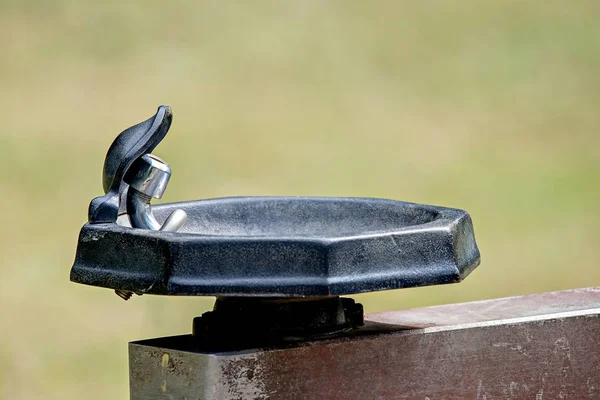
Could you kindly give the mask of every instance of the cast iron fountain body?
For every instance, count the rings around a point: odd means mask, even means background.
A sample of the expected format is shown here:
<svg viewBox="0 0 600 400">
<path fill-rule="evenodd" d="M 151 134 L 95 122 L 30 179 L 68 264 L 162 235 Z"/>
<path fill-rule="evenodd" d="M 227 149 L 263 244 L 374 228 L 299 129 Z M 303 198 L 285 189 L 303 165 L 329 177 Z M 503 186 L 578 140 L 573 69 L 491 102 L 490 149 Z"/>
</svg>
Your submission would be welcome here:
<svg viewBox="0 0 600 400">
<path fill-rule="evenodd" d="M 373 198 L 265 197 L 241 197 L 203 200 L 151 206 L 150 199 L 162 196 L 171 172 L 165 162 L 150 154 L 168 132 L 172 119 L 171 108 L 162 105 L 153 117 L 122 132 L 109 149 L 104 166 L 103 185 L 105 194 L 92 200 L 89 210 L 89 221 L 81 229 L 71 281 L 114 289 L 121 297 L 128 298 L 132 293 L 166 295 L 217 296 L 215 309 L 194 320 L 193 335 L 195 346 L 208 349 L 246 348 L 344 335 L 363 324 L 362 305 L 339 296 L 374 291 L 460 282 L 478 265 L 480 259 L 469 214 L 462 210 Z"/>
</svg>

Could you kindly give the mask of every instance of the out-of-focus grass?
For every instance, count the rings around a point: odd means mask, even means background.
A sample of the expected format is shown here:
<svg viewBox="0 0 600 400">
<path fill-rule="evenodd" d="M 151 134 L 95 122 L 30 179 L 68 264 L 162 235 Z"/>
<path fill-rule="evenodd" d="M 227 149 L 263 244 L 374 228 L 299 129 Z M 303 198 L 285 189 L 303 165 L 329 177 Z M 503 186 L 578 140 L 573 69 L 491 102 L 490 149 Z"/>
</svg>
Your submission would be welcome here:
<svg viewBox="0 0 600 400">
<path fill-rule="evenodd" d="M 449 2 L 205 2 L 111 1 L 100 4 L 66 1 L 4 1 L 0 3 L 1 58 L 0 203 L 2 210 L 0 285 L 1 322 L 0 397 L 30 399 L 127 398 L 127 342 L 134 339 L 189 332 L 191 319 L 211 306 L 211 299 L 171 299 L 146 296 L 124 303 L 108 290 L 78 286 L 67 282 L 79 228 L 84 223 L 88 201 L 101 192 L 100 171 L 106 149 L 119 131 L 151 115 L 159 103 L 172 104 L 175 114 L 172 131 L 156 152 L 170 162 L 175 174 L 164 201 L 236 195 L 319 195 L 384 197 L 465 208 L 472 214 L 483 259 L 481 267 L 461 285 L 357 295 L 369 312 L 600 284 L 598 214 L 600 159 L 600 44 L 599 3 L 592 1 L 558 2 Z"/>
</svg>

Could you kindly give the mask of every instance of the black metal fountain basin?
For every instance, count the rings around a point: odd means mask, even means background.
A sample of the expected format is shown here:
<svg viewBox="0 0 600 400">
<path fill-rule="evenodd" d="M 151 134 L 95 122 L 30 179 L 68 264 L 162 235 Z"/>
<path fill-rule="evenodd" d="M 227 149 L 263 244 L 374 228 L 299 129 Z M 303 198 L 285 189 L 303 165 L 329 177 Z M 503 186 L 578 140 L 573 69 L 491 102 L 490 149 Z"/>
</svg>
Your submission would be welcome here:
<svg viewBox="0 0 600 400">
<path fill-rule="evenodd" d="M 126 216 L 115 223 L 86 224 L 82 229 L 71 279 L 75 282 L 141 293 L 172 295 L 255 296 L 312 296 L 335 295 L 459 282 L 479 264 L 479 254 L 474 238 L 471 220 L 466 211 L 388 200 L 364 198 L 251 197 L 240 197 L 167 204 L 152 207 L 156 218 L 161 223 L 174 209 L 182 209 L 189 215 L 186 224 L 177 232 L 164 232 L 130 228 Z"/>
<path fill-rule="evenodd" d="M 103 176 L 104 195 L 94 198 L 90 204 L 87 223 L 81 228 L 71 281 L 114 289 L 117 295 L 126 300 L 134 294 L 217 296 L 214 309 L 194 319 L 191 341 L 197 349 L 220 351 L 328 338 L 347 334 L 363 325 L 363 307 L 352 299 L 339 297 L 346 294 L 459 282 L 477 266 L 480 258 L 470 216 L 461 210 L 373 198 L 238 197 L 151 206 L 151 199 L 162 197 L 172 172 L 165 162 L 150 153 L 168 133 L 172 119 L 171 108 L 162 105 L 153 117 L 123 131 L 110 146 L 104 165 Z"/>
</svg>

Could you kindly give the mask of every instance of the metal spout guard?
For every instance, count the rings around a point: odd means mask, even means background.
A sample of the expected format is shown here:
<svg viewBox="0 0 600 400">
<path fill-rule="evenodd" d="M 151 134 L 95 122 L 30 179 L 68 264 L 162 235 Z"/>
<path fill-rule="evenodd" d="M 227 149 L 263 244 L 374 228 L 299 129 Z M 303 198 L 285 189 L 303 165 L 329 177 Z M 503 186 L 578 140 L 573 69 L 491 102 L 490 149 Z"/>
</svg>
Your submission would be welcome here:
<svg viewBox="0 0 600 400">
<path fill-rule="evenodd" d="M 90 221 L 81 229 L 71 281 L 141 294 L 280 297 L 326 296 L 459 282 L 478 266 L 480 259 L 470 216 L 461 210 L 381 199 L 361 198 L 255 197 L 227 198 L 152 206 L 152 216 L 157 222 L 147 221 L 151 229 L 130 228 L 137 219 L 117 211 L 124 206 L 123 196 L 128 190 L 140 193 L 148 199 L 165 188 L 140 183 L 129 170 L 135 162 L 154 148 L 166 134 L 172 119 L 171 109 L 163 105 L 154 117 L 123 132 L 110 148 L 104 170 L 104 185 L 107 194 L 93 200 L 90 209 Z M 156 175 L 159 183 L 168 180 L 166 168 Z M 152 230 L 161 225 L 180 229 L 175 232 Z"/>
<path fill-rule="evenodd" d="M 128 186 L 123 180 L 134 162 L 154 149 L 166 135 L 172 123 L 172 111 L 170 107 L 164 105 L 159 107 L 157 113 L 152 117 L 121 132 L 109 148 L 105 159 L 102 182 L 105 195 L 93 199 L 89 207 L 88 219 L 90 223 L 116 222 L 119 212 L 124 212 L 125 202 L 120 200 L 125 196 Z"/>
</svg>

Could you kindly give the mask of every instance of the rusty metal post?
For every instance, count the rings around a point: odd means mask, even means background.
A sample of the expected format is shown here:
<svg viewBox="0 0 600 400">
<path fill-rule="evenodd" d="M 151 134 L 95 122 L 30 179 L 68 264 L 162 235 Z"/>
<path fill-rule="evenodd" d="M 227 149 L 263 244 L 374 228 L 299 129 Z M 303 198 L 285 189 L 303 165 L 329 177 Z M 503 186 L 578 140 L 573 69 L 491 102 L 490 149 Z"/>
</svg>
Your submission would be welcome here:
<svg viewBox="0 0 600 400">
<path fill-rule="evenodd" d="M 346 337 L 304 343 L 277 348 L 218 353 L 198 351 L 191 335 L 148 340 L 129 344 L 131 400 L 176 399 L 485 399 L 513 399 L 600 398 L 600 287 L 527 296 L 375 314 L 370 316 L 364 327 Z"/>
</svg>

